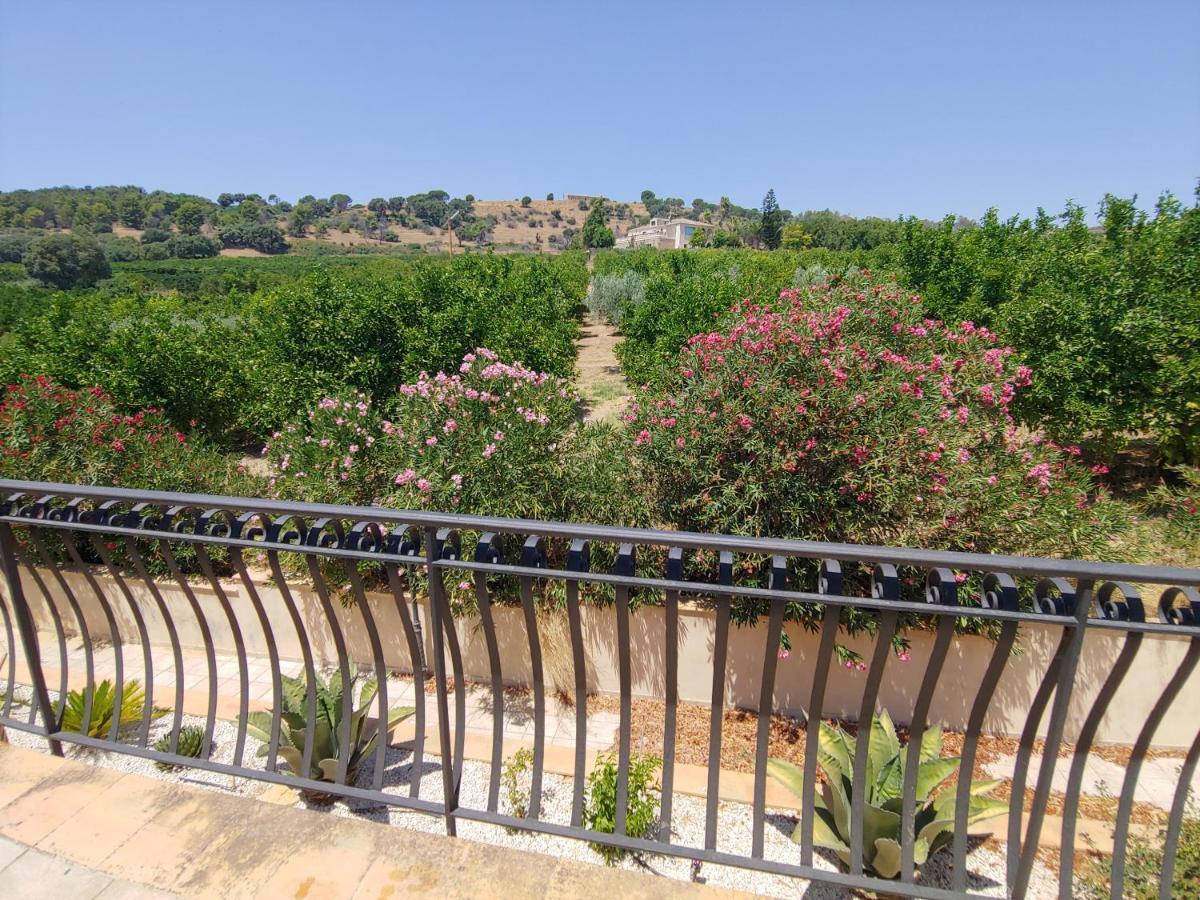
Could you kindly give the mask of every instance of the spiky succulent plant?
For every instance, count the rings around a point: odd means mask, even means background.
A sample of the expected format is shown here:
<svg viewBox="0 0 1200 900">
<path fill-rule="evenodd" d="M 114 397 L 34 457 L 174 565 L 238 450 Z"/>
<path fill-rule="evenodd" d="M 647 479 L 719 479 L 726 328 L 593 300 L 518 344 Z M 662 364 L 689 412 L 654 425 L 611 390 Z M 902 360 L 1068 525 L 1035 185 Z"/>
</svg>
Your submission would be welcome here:
<svg viewBox="0 0 1200 900">
<path fill-rule="evenodd" d="M 176 753 L 180 757 L 200 758 L 203 743 L 204 731 L 200 726 L 188 725 L 181 728 L 178 733 L 178 739 Z M 171 732 L 160 736 L 153 745 L 155 750 L 164 753 L 170 752 Z M 161 771 L 170 771 L 180 767 L 173 764 L 157 760 L 156 765 Z"/>
<path fill-rule="evenodd" d="M 107 738 L 110 734 L 115 711 L 116 692 L 112 680 L 104 679 L 92 689 L 91 715 L 87 732 L 90 737 Z M 120 722 L 118 729 L 123 729 L 142 720 L 146 696 L 139 679 L 130 679 L 124 683 L 121 699 Z M 85 702 L 87 691 L 72 690 L 67 693 L 65 709 L 62 713 L 61 729 L 65 731 L 82 733 Z M 152 717 L 161 716 L 166 711 L 156 707 L 152 709 Z M 60 704 L 56 704 L 56 712 L 61 708 Z"/>
<path fill-rule="evenodd" d="M 282 676 L 282 702 L 279 753 L 295 774 L 321 781 L 336 782 L 343 717 L 343 690 L 340 672 L 335 672 L 326 683 L 319 675 L 315 680 L 316 710 L 311 765 L 308 772 L 303 771 L 307 715 L 307 691 L 305 679 Z M 371 676 L 363 682 L 349 725 L 349 752 L 346 783 L 354 784 L 361 763 L 374 751 L 378 735 L 375 728 L 365 729 L 366 718 L 377 692 L 377 680 Z M 274 711 L 250 713 L 247 733 L 264 743 L 257 755 L 264 756 L 268 753 Z M 413 707 L 399 707 L 388 712 L 388 730 L 416 713 Z M 353 697 L 359 676 L 352 670 L 348 689 Z"/>
<path fill-rule="evenodd" d="M 907 748 L 901 745 L 887 711 L 872 719 L 865 787 L 866 791 L 862 835 L 864 867 L 873 874 L 890 879 L 899 877 L 901 866 L 902 795 Z M 821 796 L 815 797 L 814 845 L 834 851 L 845 865 L 850 863 L 850 824 L 856 739 L 841 728 L 820 723 L 818 763 L 825 777 Z M 914 861 L 919 865 L 953 839 L 955 790 L 936 791 L 959 769 L 960 759 L 941 757 L 943 735 L 940 727 L 926 729 L 922 737 L 916 785 Z M 976 781 L 970 786 L 969 824 L 1007 809 L 1007 802 L 987 795 L 1000 781 Z M 770 759 L 767 770 L 805 803 L 801 768 L 782 760 Z M 801 837 L 799 824 L 792 838 L 799 844 Z"/>
</svg>

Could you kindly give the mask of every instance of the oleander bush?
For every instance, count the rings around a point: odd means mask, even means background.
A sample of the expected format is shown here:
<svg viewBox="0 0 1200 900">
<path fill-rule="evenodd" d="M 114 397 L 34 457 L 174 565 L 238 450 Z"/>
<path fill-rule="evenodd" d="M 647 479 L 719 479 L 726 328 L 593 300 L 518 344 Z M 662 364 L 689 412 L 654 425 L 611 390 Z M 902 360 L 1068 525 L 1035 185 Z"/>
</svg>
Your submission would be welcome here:
<svg viewBox="0 0 1200 900">
<path fill-rule="evenodd" d="M 919 299 L 886 282 L 857 276 L 781 292 L 774 303 L 742 302 L 718 329 L 693 336 L 661 380 L 640 390 L 625 418 L 660 519 L 684 529 L 972 551 L 1103 557 L 1123 518 L 1095 487 L 1088 469 L 1077 462 L 1078 447 L 1057 445 L 1017 426 L 1010 410 L 1034 377 L 991 332 L 970 322 L 948 323 L 926 317 Z"/>
<path fill-rule="evenodd" d="M 565 380 L 501 359 L 486 347 L 466 355 L 455 374 L 423 375 L 377 405 L 366 393 L 323 397 L 305 418 L 278 431 L 264 448 L 274 473 L 273 489 L 280 497 L 408 509 L 469 510 L 473 513 L 552 518 L 560 510 L 559 446 L 574 423 L 574 396 Z"/>
<path fill-rule="evenodd" d="M 221 492 L 231 475 L 232 466 L 225 457 L 170 425 L 158 409 L 144 409 L 127 415 L 118 410 L 111 396 L 97 386 L 79 392 L 65 388 L 45 376 L 23 376 L 5 388 L 0 404 L 0 478 L 133 487 L 162 490 Z"/>
</svg>

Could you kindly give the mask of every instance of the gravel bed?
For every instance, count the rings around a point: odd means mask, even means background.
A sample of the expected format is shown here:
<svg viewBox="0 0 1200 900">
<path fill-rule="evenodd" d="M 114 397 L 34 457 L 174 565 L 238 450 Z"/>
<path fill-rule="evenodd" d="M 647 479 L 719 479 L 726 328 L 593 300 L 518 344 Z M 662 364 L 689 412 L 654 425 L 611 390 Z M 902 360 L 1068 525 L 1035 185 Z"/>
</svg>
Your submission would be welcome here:
<svg viewBox="0 0 1200 900">
<path fill-rule="evenodd" d="M 150 760 L 99 751 L 68 751 L 79 761 L 176 783 L 250 797 L 260 794 L 268 785 L 249 779 L 185 769 L 162 771 Z M 845 890 L 785 876 L 705 863 L 695 875 L 707 884 L 776 897 L 834 898 L 850 896 Z M 511 832 L 500 826 L 458 819 L 459 837 L 593 864 L 604 864 L 598 854 L 584 841 L 530 832 Z M 299 800 L 295 806 L 319 809 L 341 817 L 356 817 L 434 834 L 444 834 L 442 818 L 369 801 L 348 800 L 314 807 Z M 1005 852 L 978 845 L 968 854 L 968 889 L 976 894 L 1005 897 Z M 718 850 L 750 855 L 753 811 L 747 804 L 723 802 L 718 807 Z M 703 799 L 677 793 L 673 803 L 672 836 L 674 843 L 700 847 L 704 842 L 705 806 Z M 789 838 L 797 820 L 794 811 L 767 809 L 763 857 L 771 861 L 798 862 L 799 849 Z M 573 779 L 546 773 L 543 782 L 541 819 L 566 826 L 570 821 Z M 616 864 L 622 868 L 686 881 L 694 877 L 692 860 L 662 856 L 627 857 Z M 489 765 L 473 760 L 464 760 L 459 804 L 476 809 L 486 809 Z M 411 752 L 402 747 L 387 748 L 384 791 L 407 797 L 412 777 Z M 919 883 L 948 889 L 951 877 L 949 852 L 936 855 L 922 868 Z M 441 794 L 440 757 L 427 753 L 422 764 L 420 796 L 436 800 Z M 226 721 L 218 721 L 214 730 L 214 761 L 232 762 L 237 727 Z M 1057 897 L 1057 877 L 1039 861 L 1035 862 L 1029 897 Z M 8 739 L 15 746 L 45 751 L 44 739 L 9 728 Z M 263 769 L 264 759 L 256 755 L 260 743 L 248 736 L 243 761 L 245 767 Z M 151 722 L 151 741 L 170 730 L 170 715 Z M 836 857 L 819 854 L 814 861 L 818 868 L 837 872 Z M 374 764 L 370 761 L 361 768 L 358 785 L 369 788 Z M 205 724 L 200 717 L 183 716 L 184 724 Z M 501 811 L 508 811 L 502 788 Z"/>
</svg>

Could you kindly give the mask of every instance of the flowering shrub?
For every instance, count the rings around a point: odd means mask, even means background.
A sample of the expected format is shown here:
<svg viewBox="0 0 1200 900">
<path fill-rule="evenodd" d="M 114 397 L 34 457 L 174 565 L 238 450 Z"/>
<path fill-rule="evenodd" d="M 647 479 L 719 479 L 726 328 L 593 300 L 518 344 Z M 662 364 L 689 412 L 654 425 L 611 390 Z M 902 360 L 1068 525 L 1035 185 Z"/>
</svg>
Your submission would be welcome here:
<svg viewBox="0 0 1200 900">
<path fill-rule="evenodd" d="M 366 394 L 323 398 L 301 423 L 287 426 L 263 447 L 272 467 L 274 492 L 285 497 L 412 509 L 463 510 L 471 513 L 547 517 L 558 511 L 550 495 L 557 485 L 557 448 L 574 421 L 574 396 L 564 380 L 528 369 L 520 363 L 505 363 L 486 347 L 466 355 L 457 374 L 422 375 L 414 383 L 401 385 L 398 395 L 380 410 Z"/>
<path fill-rule="evenodd" d="M 81 391 L 68 390 L 44 376 L 21 375 L 17 383 L 8 385 L 0 402 L 0 475 L 6 478 L 124 486 L 177 491 L 201 490 L 219 493 L 229 474 L 229 467 L 219 455 L 205 446 L 194 444 L 186 435 L 168 424 L 160 410 L 151 407 L 126 416 L 118 411 L 111 396 L 97 386 Z"/>
<path fill-rule="evenodd" d="M 774 305 L 745 302 L 733 310 L 725 328 L 692 337 L 658 387 L 643 387 L 624 418 L 656 495 L 661 517 L 680 528 L 929 548 L 1076 556 L 1102 556 L 1114 525 L 1111 504 L 1090 500 L 1091 474 L 1073 460 L 1078 448 L 1060 446 L 1018 429 L 1009 412 L 1014 399 L 1033 377 L 990 332 L 969 322 L 951 324 L 924 317 L 920 299 L 865 276 L 783 291 Z"/>
</svg>

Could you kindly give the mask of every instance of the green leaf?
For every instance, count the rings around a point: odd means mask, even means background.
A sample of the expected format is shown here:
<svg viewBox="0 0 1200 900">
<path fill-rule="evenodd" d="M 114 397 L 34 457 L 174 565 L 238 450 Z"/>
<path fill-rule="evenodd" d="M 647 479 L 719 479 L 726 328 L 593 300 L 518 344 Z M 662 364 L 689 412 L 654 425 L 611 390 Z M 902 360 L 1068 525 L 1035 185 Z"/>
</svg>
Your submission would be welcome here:
<svg viewBox="0 0 1200 900">
<path fill-rule="evenodd" d="M 916 784 L 916 797 L 919 805 L 924 803 L 932 791 L 958 770 L 960 762 L 959 758 L 944 758 L 940 759 L 931 759 L 921 763 L 918 769 Z"/>
<path fill-rule="evenodd" d="M 803 770 L 798 766 L 786 761 L 772 758 L 768 760 L 767 769 L 768 774 L 780 782 L 799 800 L 803 803 Z"/>
<path fill-rule="evenodd" d="M 941 725 L 928 727 L 922 735 L 920 757 L 921 763 L 940 758 L 943 740 L 943 731 Z"/>
<path fill-rule="evenodd" d="M 855 740 L 838 727 L 821 722 L 819 726 L 818 761 L 828 780 L 841 776 L 849 776 L 853 771 L 853 760 L 855 749 Z"/>
<path fill-rule="evenodd" d="M 274 717 L 271 712 L 257 711 L 249 714 L 247 718 L 247 734 L 260 741 L 265 745 L 269 743 L 271 730 L 273 726 Z"/>
<path fill-rule="evenodd" d="M 870 863 L 870 868 L 880 877 L 888 879 L 895 879 L 900 874 L 901 866 L 901 845 L 894 840 L 889 838 L 877 838 L 874 842 L 874 853 Z"/>
<path fill-rule="evenodd" d="M 827 809 L 815 808 L 814 813 L 813 842 L 815 846 L 821 847 L 826 849 L 848 853 L 849 847 L 838 833 L 833 816 Z M 803 839 L 802 830 L 802 824 L 798 823 L 793 832 L 792 839 L 796 844 L 801 844 Z"/>
<path fill-rule="evenodd" d="M 874 784 L 871 785 L 868 794 L 867 803 L 883 807 L 887 801 L 899 797 L 903 787 L 903 779 L 902 774 L 903 768 L 902 755 L 898 754 L 893 756 L 884 763 L 882 769 L 877 773 Z"/>
</svg>

